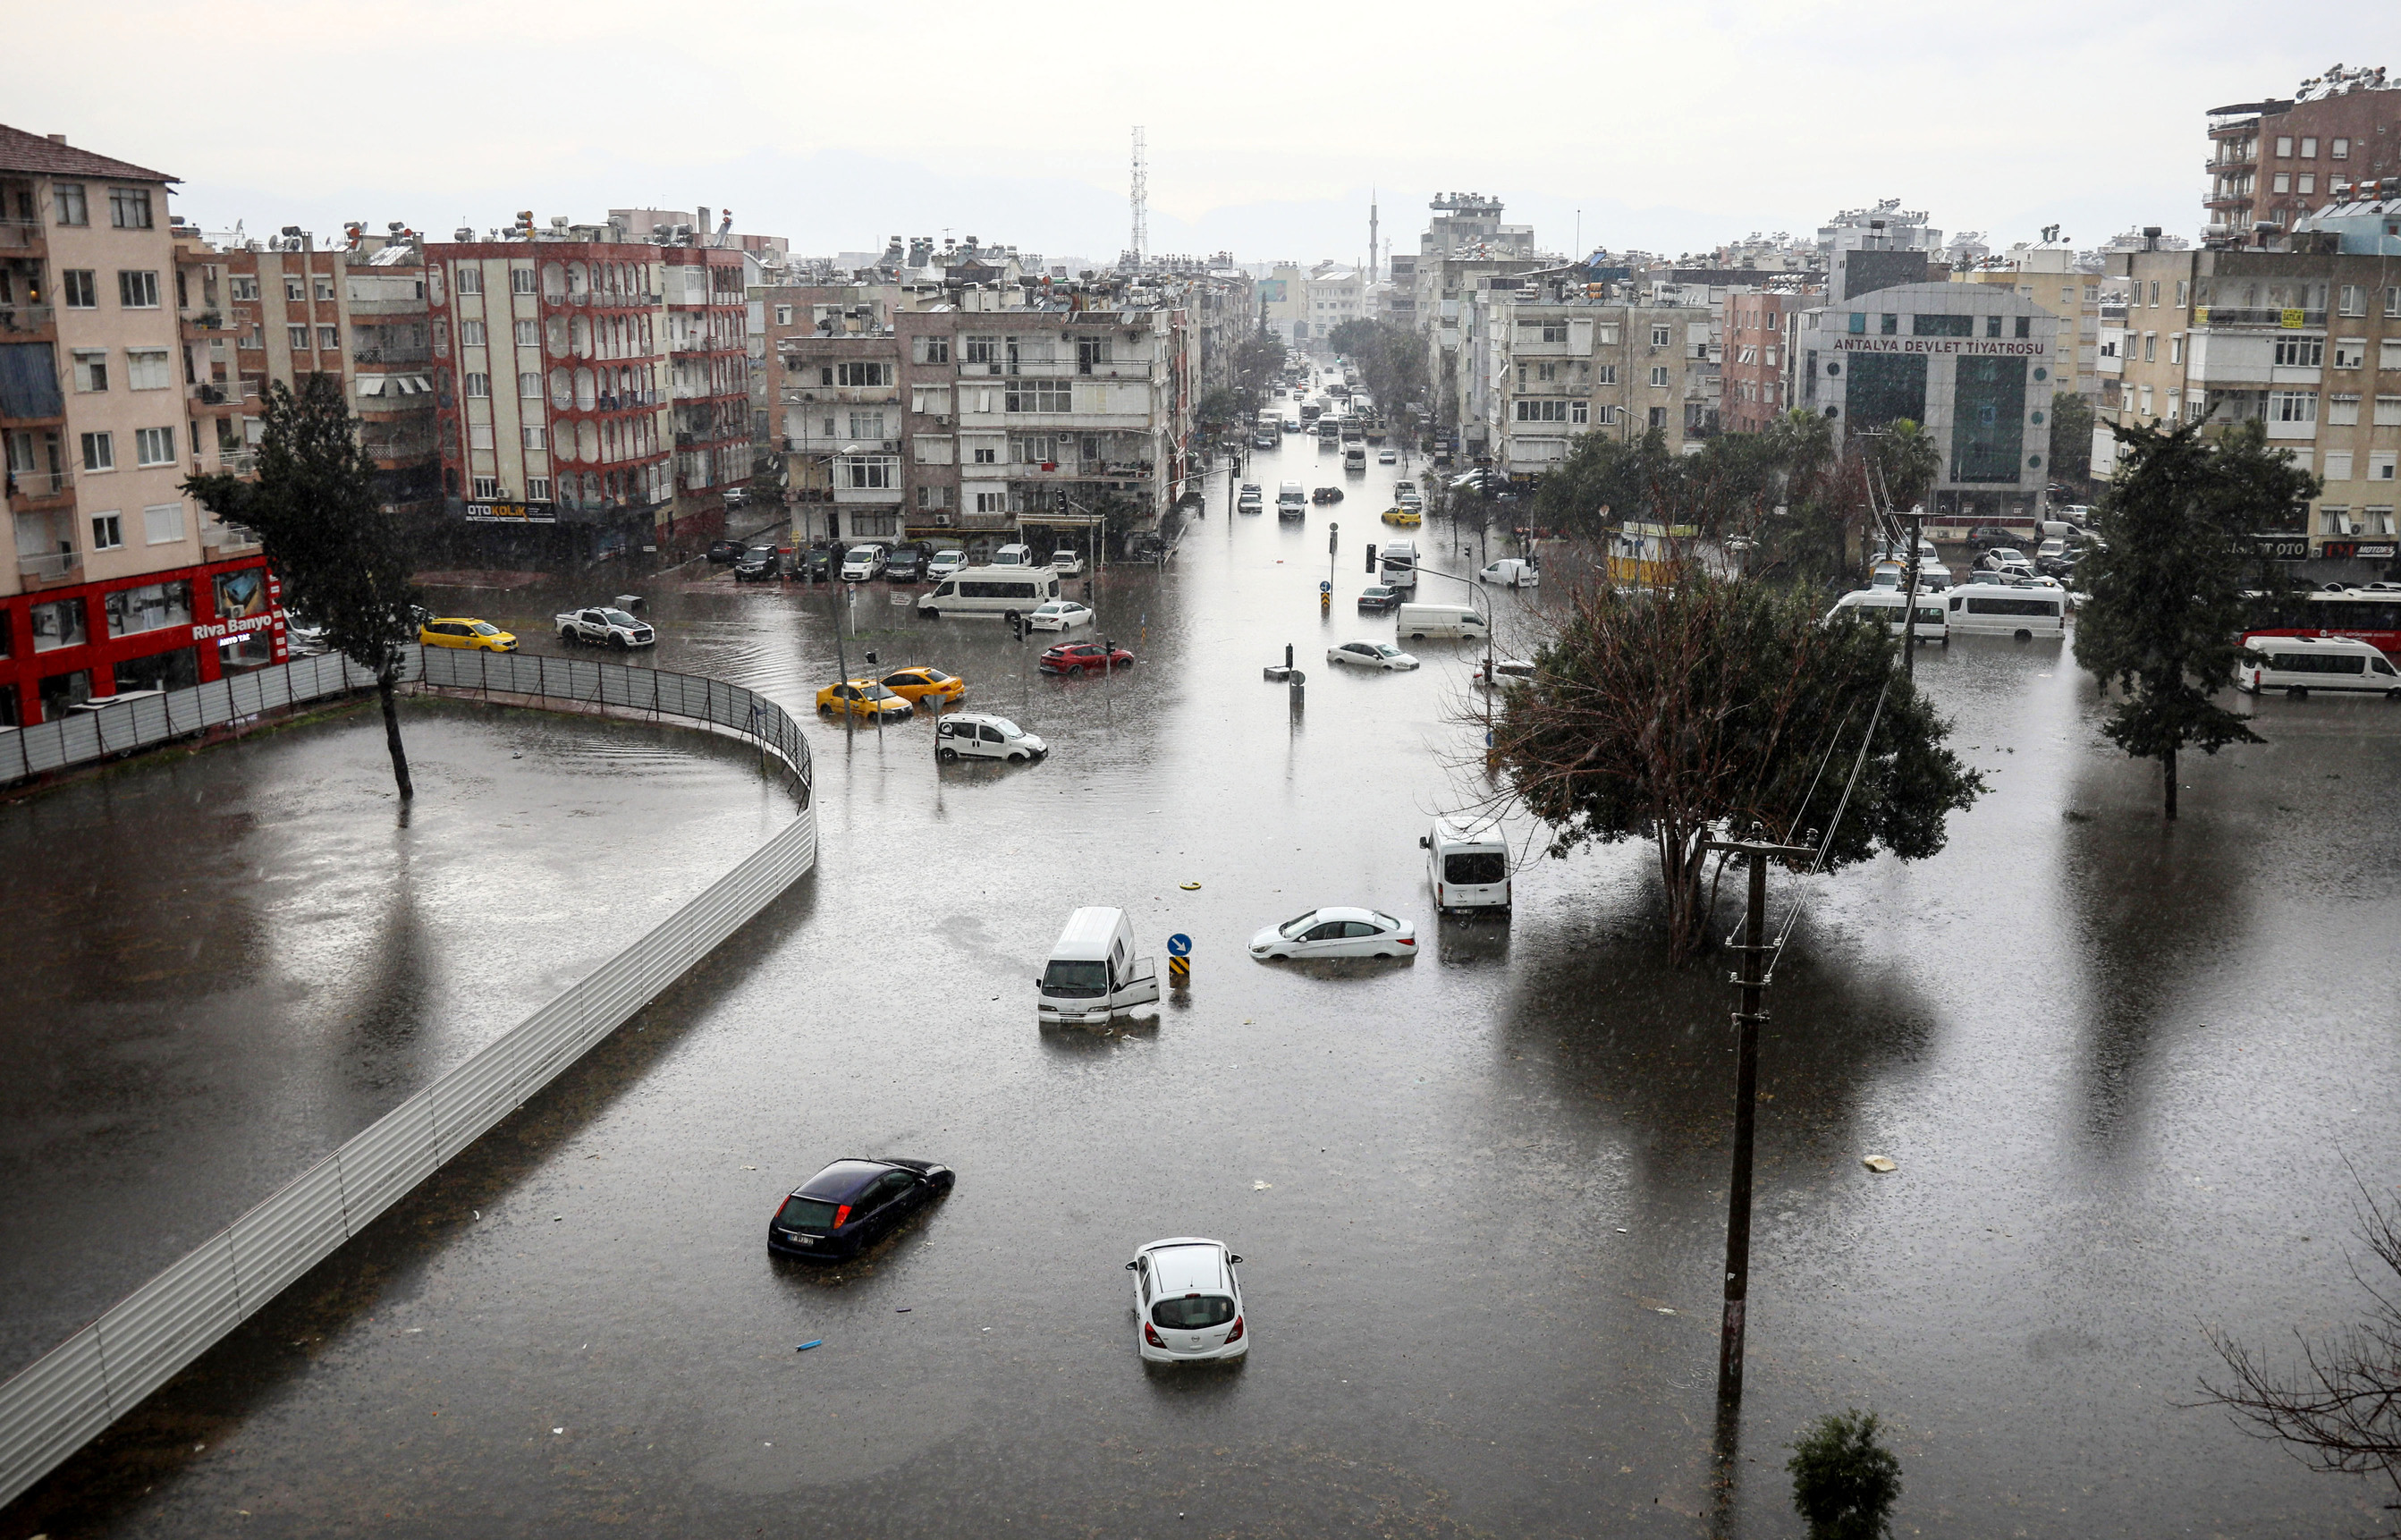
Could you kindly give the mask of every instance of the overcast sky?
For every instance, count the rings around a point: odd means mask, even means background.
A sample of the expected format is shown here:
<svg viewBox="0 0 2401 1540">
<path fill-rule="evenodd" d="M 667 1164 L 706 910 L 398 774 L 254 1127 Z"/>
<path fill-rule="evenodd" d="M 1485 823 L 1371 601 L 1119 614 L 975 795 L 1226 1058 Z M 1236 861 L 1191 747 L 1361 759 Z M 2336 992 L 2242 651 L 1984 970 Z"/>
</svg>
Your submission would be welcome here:
<svg viewBox="0 0 2401 1540">
<path fill-rule="evenodd" d="M 1598 244 L 1681 253 L 1756 231 L 1809 231 L 1837 210 L 1896 196 L 1946 230 L 1987 230 L 1997 246 L 2055 222 L 2083 244 L 2145 223 L 2191 236 L 2201 222 L 2205 108 L 2282 93 L 2335 62 L 2377 64 L 2326 39 L 2401 41 L 2390 0 L 2301 0 L 2271 12 L 2213 0 L 2152 8 L 2028 0 L 1996 9 L 1802 0 L 1624 4 L 1078 6 L 655 4 L 655 0 L 378 0 L 374 4 L 115 0 L 14 11 L 13 57 L 88 65 L 9 71 L 7 121 L 183 177 L 179 210 L 206 227 L 402 221 L 436 233 L 503 224 L 519 209 L 595 220 L 609 206 L 732 207 L 739 229 L 786 235 L 803 254 L 879 248 L 888 234 L 974 235 L 1049 254 L 1111 258 L 1127 243 L 1130 129 L 1147 129 L 1151 249 L 1358 261 L 1371 187 L 1380 195 L 1384 233 L 1412 250 L 1434 191 L 1496 195 L 1553 250 Z"/>
</svg>

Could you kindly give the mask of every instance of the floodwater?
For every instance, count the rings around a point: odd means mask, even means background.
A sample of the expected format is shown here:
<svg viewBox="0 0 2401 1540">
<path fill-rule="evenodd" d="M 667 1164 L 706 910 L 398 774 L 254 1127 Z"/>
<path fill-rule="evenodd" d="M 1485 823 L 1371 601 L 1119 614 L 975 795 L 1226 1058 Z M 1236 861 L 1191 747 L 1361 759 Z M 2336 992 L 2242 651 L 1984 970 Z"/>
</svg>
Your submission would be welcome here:
<svg viewBox="0 0 2401 1540">
<path fill-rule="evenodd" d="M 816 729 L 821 865 L 668 997 L 5 1516 L 0 1534 L 515 1533 L 951 1535 L 1793 1533 L 1783 1445 L 1814 1415 L 1856 1405 L 1885 1416 L 1906 1473 L 1900 1533 L 2345 1535 L 2374 1527 L 2376 1489 L 2305 1470 L 2190 1401 L 2214 1324 L 2257 1341 L 2358 1317 L 2349 1171 L 2388 1193 L 2396 1180 L 2395 764 L 2401 715 L 2380 702 L 2259 702 L 2268 745 L 2188 763 L 2180 827 L 2160 824 L 2156 777 L 2098 738 L 2096 693 L 2058 645 L 1965 639 L 1919 662 L 1992 789 L 1936 859 L 1775 885 L 1776 917 L 1805 895 L 1764 1037 L 1748 1385 L 1732 1493 L 1712 1492 L 1710 1442 L 1733 1063 L 1722 959 L 1669 969 L 1642 848 L 1528 861 L 1510 920 L 1434 921 L 1416 836 L 1475 789 L 1464 646 L 1414 642 L 1423 671 L 1359 677 L 1328 668 L 1324 646 L 1393 629 L 1351 609 L 1392 470 L 1349 478 L 1306 440 L 1252 461 L 1245 479 L 1348 485 L 1350 498 L 1296 526 L 1227 516 L 1221 486 L 1165 573 L 1113 569 L 1095 584 L 1104 626 L 1141 659 L 1116 680 L 1050 681 L 992 622 L 925 621 L 862 586 L 850 654 L 942 665 L 1056 749 L 1036 767 L 936 766 L 926 728 Z M 659 665 L 737 679 L 803 708 L 832 668 L 826 593 L 658 591 Z M 768 1258 L 761 1229 L 782 1192 L 833 1157 L 921 1155 L 956 1167 L 957 1191 L 866 1261 L 817 1271 Z M 1190 935 L 1194 984 L 1152 1024 L 1108 1034 L 1036 1030 L 1028 986 L 1068 909 L 1122 904 L 1146 954 Z M 1145 1372 L 1123 1262 L 1142 1242 L 1214 1235 L 1242 1253 L 1252 1354 L 1241 1368 Z M 1240 950 L 1256 927 L 1333 901 L 1410 916 L 1428 942 L 1414 962 L 1257 966 Z M 503 624 L 535 622 L 580 595 L 562 589 L 482 602 Z M 1301 706 L 1258 674 L 1290 641 L 1310 675 Z M 1316 609 L 1331 520 L 1342 524 L 1331 617 Z M 1505 644 L 1524 619 L 1496 593 Z"/>
<path fill-rule="evenodd" d="M 150 755 L 0 806 L 0 861 L 8 871 L 13 923 L 0 931 L 0 973 L 11 982 L 0 1023 L 0 1376 L 12 1374 L 473 1050 L 581 978 L 733 865 L 794 812 L 741 746 L 688 731 L 452 703 L 410 701 L 403 725 L 418 796 L 401 824 L 379 713 L 351 709 L 190 754 Z"/>
</svg>

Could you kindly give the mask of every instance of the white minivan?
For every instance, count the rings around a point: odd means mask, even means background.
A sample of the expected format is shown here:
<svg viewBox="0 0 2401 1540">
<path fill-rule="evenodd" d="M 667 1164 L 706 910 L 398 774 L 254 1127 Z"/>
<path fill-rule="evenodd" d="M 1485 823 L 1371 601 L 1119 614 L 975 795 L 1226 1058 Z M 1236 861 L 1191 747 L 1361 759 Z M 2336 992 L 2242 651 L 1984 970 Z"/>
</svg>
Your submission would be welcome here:
<svg viewBox="0 0 2401 1540">
<path fill-rule="evenodd" d="M 1039 1024 L 1101 1024 L 1160 999 L 1154 959 L 1133 956 L 1133 941 L 1129 919 L 1121 908 L 1084 907 L 1074 910 L 1049 955 L 1043 973 L 1036 979 Z"/>
<path fill-rule="evenodd" d="M 1004 615 L 1012 611 L 1030 614 L 1041 604 L 1060 598 L 1060 579 L 1050 568 L 996 567 L 964 568 L 921 596 L 915 609 L 920 615 L 936 618 L 942 614 L 981 614 Z"/>
<path fill-rule="evenodd" d="M 1461 638 L 1479 639 L 1489 635 L 1485 618 L 1473 607 L 1458 605 L 1405 603 L 1398 607 L 1396 635 L 1413 639 L 1427 638 Z"/>
<path fill-rule="evenodd" d="M 1540 569 L 1531 562 L 1521 558 L 1501 558 L 1483 568 L 1478 574 L 1479 582 L 1516 588 L 1537 586 L 1540 581 Z"/>
<path fill-rule="evenodd" d="M 2383 694 L 2388 699 L 2401 699 L 2401 676 L 2376 645 L 2362 639 L 2337 637 L 2308 638 L 2280 636 L 2244 638 L 2247 647 L 2265 655 L 2260 663 L 2241 665 L 2235 677 L 2238 687 L 2257 694 L 2281 690 L 2293 696 L 2304 696 L 2314 691 Z"/>
<path fill-rule="evenodd" d="M 1307 492 L 1301 482 L 1287 480 L 1280 483 L 1277 498 L 1277 507 L 1280 519 L 1306 519 L 1309 505 Z"/>
<path fill-rule="evenodd" d="M 1026 568 L 1036 565 L 1031 546 L 1024 543 L 1007 543 L 995 550 L 988 565 L 995 567 L 1007 567 Z"/>
<path fill-rule="evenodd" d="M 1971 583 L 1950 589 L 1943 597 L 1947 602 L 1946 627 L 1950 634 L 1981 634 L 2011 636 L 2021 640 L 2065 636 L 2065 590 L 2055 587 L 2022 586 L 1997 584 Z"/>
<path fill-rule="evenodd" d="M 1512 902 L 1508 846 L 1496 820 L 1466 821 L 1437 819 L 1419 843 L 1428 853 L 1428 875 L 1434 893 L 1436 914 L 1476 909 L 1510 910 Z"/>
<path fill-rule="evenodd" d="M 1900 635 L 1905 595 L 1889 589 L 1874 588 L 1844 594 L 1829 612 L 1828 619 L 1853 611 L 1877 616 L 1885 622 L 1888 634 Z M 1948 641 L 1948 612 L 1941 597 L 1919 594 L 1914 632 L 1920 640 Z"/>
</svg>

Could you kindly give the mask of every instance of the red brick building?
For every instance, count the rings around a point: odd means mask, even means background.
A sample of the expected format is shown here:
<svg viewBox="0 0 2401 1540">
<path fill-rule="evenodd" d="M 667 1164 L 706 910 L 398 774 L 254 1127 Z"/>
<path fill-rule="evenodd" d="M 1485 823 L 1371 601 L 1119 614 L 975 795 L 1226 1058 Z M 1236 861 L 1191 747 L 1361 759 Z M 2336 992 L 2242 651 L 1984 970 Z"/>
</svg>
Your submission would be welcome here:
<svg viewBox="0 0 2401 1540">
<path fill-rule="evenodd" d="M 2235 103 L 2211 109 L 2208 116 L 2210 188 L 2204 201 L 2208 236 L 2216 241 L 2247 242 L 2261 223 L 2290 230 L 2299 217 L 2350 197 L 2356 186 L 2401 175 L 2401 80 L 2388 81 L 2384 68 L 2336 70 L 2303 83 L 2294 99 Z"/>
<path fill-rule="evenodd" d="M 1792 334 L 1805 298 L 1800 294 L 1761 290 L 1738 290 L 1726 294 L 1722 305 L 1722 349 L 1721 419 L 1727 432 L 1762 432 L 1790 406 L 1788 374 Z"/>
</svg>

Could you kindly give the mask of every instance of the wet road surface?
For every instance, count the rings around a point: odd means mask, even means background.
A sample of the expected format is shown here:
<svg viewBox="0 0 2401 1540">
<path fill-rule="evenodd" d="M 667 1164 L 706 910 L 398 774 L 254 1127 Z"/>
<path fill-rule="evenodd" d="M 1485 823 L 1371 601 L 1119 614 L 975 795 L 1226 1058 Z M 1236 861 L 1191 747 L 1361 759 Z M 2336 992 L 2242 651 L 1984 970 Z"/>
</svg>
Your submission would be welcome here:
<svg viewBox="0 0 2401 1540">
<path fill-rule="evenodd" d="M 9 873 L 15 923 L 0 931 L 0 974 L 10 981 L 0 1033 L 0 1378 L 15 1372 L 460 1059 L 583 976 L 719 875 L 793 815 L 792 799 L 763 781 L 753 753 L 732 742 L 670 727 L 597 722 L 462 703 L 407 702 L 403 730 L 419 795 L 407 825 L 400 826 L 379 715 L 350 709 L 204 750 L 147 756 L 0 806 L 0 862 Z"/>
<path fill-rule="evenodd" d="M 1736 1492 L 1713 1519 L 1708 1460 L 1732 1061 L 1722 962 L 1667 969 L 1642 850 L 1528 863 L 1512 921 L 1434 921 L 1415 837 L 1470 793 L 1464 647 L 1426 641 L 1420 673 L 1356 677 L 1326 668 L 1324 645 L 1393 628 L 1350 610 L 1379 498 L 1352 495 L 1297 528 L 1209 509 L 1166 573 L 1112 570 L 1095 584 L 1104 626 L 1142 660 L 1113 681 L 1024 678 L 1023 651 L 988 622 L 925 622 L 862 587 L 858 625 L 886 664 L 938 663 L 1056 748 L 1044 765 L 936 769 L 926 728 L 817 732 L 821 866 L 701 970 L 5 1517 L 0 1534 L 737 1533 L 865 1535 L 1793 1533 L 1782 1446 L 1818 1412 L 1857 1405 L 1885 1415 L 1907 1473 L 1900 1533 L 2343 1535 L 2373 1527 L 2373 1488 L 2310 1474 L 2188 1401 L 2212 1323 L 2258 1341 L 2356 1316 L 2345 1156 L 2387 1191 L 2401 1174 L 2394 1140 L 2396 716 L 2378 702 L 2260 702 L 2268 745 L 2188 764 L 2182 827 L 2161 831 L 2155 777 L 2098 738 L 2096 694 L 2058 645 L 1962 639 L 1919 666 L 1994 791 L 1920 866 L 1883 862 L 1817 884 L 1772 992 L 1763 1061 L 1749 1386 Z M 1177 929 L 1195 938 L 1192 993 L 1129 1032 L 1037 1032 L 1029 983 L 1068 908 L 1121 903 L 1149 955 Z M 768 1258 L 761 1227 L 789 1185 L 842 1154 L 923 1155 L 959 1170 L 957 1191 L 865 1261 L 817 1271 Z M 661 665 L 736 679 L 802 707 L 831 674 L 824 596 L 724 589 L 655 594 Z M 1124 1262 L 1141 1242 L 1212 1234 L 1242 1252 L 1253 1354 L 1240 1369 L 1153 1373 L 1138 1366 Z M 1365 902 L 1414 919 L 1430 943 L 1415 962 L 1254 966 L 1239 951 L 1255 928 L 1324 902 Z M 1302 441 L 1251 463 L 1245 480 L 1340 482 L 1333 458 Z M 1310 671 L 1301 711 L 1257 673 L 1290 640 Z M 1343 525 L 1334 615 L 1317 617 L 1329 513 Z M 564 587 L 481 612 L 508 625 L 574 600 Z"/>
</svg>

